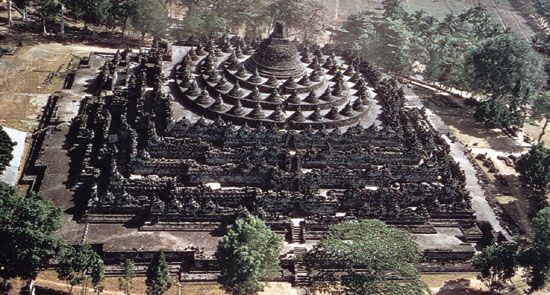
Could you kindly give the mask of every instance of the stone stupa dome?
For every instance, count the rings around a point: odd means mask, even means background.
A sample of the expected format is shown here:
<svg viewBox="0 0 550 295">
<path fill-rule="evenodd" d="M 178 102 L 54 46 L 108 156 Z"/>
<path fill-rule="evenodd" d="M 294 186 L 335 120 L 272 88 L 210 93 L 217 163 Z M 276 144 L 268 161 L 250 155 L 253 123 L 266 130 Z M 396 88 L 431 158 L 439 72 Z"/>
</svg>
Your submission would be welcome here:
<svg viewBox="0 0 550 295">
<path fill-rule="evenodd" d="M 300 77 L 305 73 L 305 69 L 299 60 L 299 56 L 295 44 L 288 39 L 284 22 L 276 22 L 274 30 L 271 35 L 260 44 L 254 54 L 245 62 L 245 66 L 252 72 L 258 70 L 259 74 L 265 77 L 274 76 L 280 79 L 285 79 L 291 77 Z"/>
</svg>

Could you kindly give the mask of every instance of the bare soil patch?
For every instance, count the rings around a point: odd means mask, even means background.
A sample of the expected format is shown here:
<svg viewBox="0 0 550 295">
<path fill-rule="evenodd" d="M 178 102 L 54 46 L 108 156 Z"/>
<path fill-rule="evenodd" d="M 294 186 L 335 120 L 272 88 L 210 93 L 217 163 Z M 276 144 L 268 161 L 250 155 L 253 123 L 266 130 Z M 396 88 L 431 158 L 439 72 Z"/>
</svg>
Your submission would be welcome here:
<svg viewBox="0 0 550 295">
<path fill-rule="evenodd" d="M 206 284 L 181 284 L 181 294 L 179 291 L 174 279 L 172 286 L 165 294 L 170 295 L 186 294 L 187 295 L 226 295 L 227 293 L 221 289 L 220 285 L 212 283 Z M 55 271 L 44 271 L 37 277 L 36 285 L 45 288 L 59 292 L 64 292 L 61 294 L 68 294 L 67 286 L 65 282 L 59 280 Z M 282 295 L 297 295 L 297 290 L 291 287 L 291 285 L 287 283 L 272 282 L 267 285 L 264 291 L 259 294 L 262 295 L 267 295 L 271 294 Z M 118 278 L 112 277 L 106 277 L 104 284 L 104 292 L 101 294 L 114 295 L 122 295 L 125 294 L 118 289 Z M 134 285 L 132 290 L 132 294 L 139 295 L 145 295 L 146 293 L 145 277 L 138 277 L 134 279 Z M 82 289 L 81 287 L 76 287 L 73 291 L 74 294 L 79 294 Z M 88 294 L 92 294 L 91 289 L 90 289 Z"/>
</svg>

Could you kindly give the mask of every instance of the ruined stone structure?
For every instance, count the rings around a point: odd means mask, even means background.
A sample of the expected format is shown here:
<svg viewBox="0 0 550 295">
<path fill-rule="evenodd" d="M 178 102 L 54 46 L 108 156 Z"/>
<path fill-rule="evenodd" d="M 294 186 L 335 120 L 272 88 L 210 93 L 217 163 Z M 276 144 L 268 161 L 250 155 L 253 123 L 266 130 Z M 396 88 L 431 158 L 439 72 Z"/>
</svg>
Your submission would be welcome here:
<svg viewBox="0 0 550 295">
<path fill-rule="evenodd" d="M 280 257 L 286 271 L 282 278 L 303 283 L 303 273 L 299 272 L 295 257 L 320 238 L 330 225 L 344 221 L 377 218 L 422 237 L 438 237 L 441 231 L 451 229 L 458 235 L 461 242 L 446 248 L 422 244 L 426 264 L 466 262 L 474 254 L 472 245 L 482 237 L 465 185 L 465 175 L 449 154 L 449 146 L 427 121 L 425 110 L 404 108 L 404 93 L 394 80 L 382 79 L 378 70 L 367 63 L 345 53 L 340 55 L 315 46 L 295 45 L 286 38 L 284 27 L 279 23 L 270 37 L 262 41 L 224 38 L 202 42 L 188 41 L 195 46 L 175 46 L 156 40 L 150 49 L 138 52 L 127 50 L 117 53 L 104 63 L 96 80 L 93 97 L 81 101 L 80 109 L 66 137 L 72 151 L 72 167 L 77 179 L 75 203 L 79 202 L 83 213 L 81 221 L 99 229 L 118 224 L 144 232 L 180 232 L 196 236 L 222 236 L 226 226 L 247 212 L 260 216 L 275 232 L 280 233 L 292 247 Z M 181 280 L 197 281 L 214 279 L 217 270 L 214 256 L 192 243 L 183 250 L 168 254 L 169 261 L 177 265 Z M 137 247 L 131 250 L 104 250 L 105 261 L 115 265 L 124 258 L 131 257 L 139 261 L 148 255 Z M 362 125 L 368 117 L 373 123 L 366 126 Z M 173 69 L 165 70 L 175 57 Z M 174 114 L 186 110 L 177 120 Z M 177 58 L 176 51 L 185 52 Z"/>
</svg>

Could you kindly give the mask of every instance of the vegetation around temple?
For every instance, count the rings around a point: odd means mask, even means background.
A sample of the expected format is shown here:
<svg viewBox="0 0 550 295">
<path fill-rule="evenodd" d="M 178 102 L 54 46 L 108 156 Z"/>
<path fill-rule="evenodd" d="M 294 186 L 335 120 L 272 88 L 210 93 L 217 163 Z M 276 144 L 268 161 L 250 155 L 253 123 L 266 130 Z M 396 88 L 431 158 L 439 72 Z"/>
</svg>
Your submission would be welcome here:
<svg viewBox="0 0 550 295">
<path fill-rule="evenodd" d="M 129 295 L 132 293 L 132 289 L 134 284 L 134 279 L 136 275 L 135 265 L 134 261 L 130 259 L 126 259 L 121 266 L 123 270 L 123 274 L 122 276 L 118 278 L 119 284 L 119 290 L 124 292 L 125 295 Z"/>
<path fill-rule="evenodd" d="M 12 153 L 13 151 L 13 147 L 16 145 L 11 140 L 7 133 L 1 128 L 0 129 L 0 174 L 2 173 L 9 164 L 13 157 Z"/>
<path fill-rule="evenodd" d="M 26 197 L 21 197 L 15 188 L 0 181 L 0 241 L 0 276 L 4 281 L 14 278 L 34 279 L 40 270 L 49 264 L 50 259 L 54 258 L 63 244 L 55 232 L 61 227 L 61 211 L 50 202 L 38 194 L 32 194 Z"/>
<path fill-rule="evenodd" d="M 218 247 L 217 258 L 221 268 L 221 273 L 218 280 L 223 287 L 232 294 L 256 294 L 263 289 L 262 281 L 274 278 L 278 276 L 281 269 L 279 265 L 279 254 L 282 249 L 283 241 L 279 235 L 274 234 L 268 226 L 260 219 L 252 215 L 247 215 L 243 218 L 237 219 L 234 225 L 230 226 L 226 234 Z"/>
<path fill-rule="evenodd" d="M 509 245 L 501 244 L 493 244 L 483 249 L 481 253 L 475 256 L 473 260 L 473 264 L 480 272 L 479 277 L 486 286 L 493 292 L 501 292 L 516 273 L 516 265 L 517 267 L 516 254 L 517 248 L 514 244 Z"/>
<path fill-rule="evenodd" d="M 547 76 L 544 70 L 545 60 L 529 44 L 490 19 L 485 9 L 480 6 L 473 7 L 457 15 L 449 15 L 442 20 L 438 20 L 421 10 L 411 14 L 406 13 L 398 0 L 384 1 L 385 14 L 381 18 L 369 12 L 363 12 L 350 16 L 336 36 L 337 41 L 384 68 L 405 75 L 410 74 L 414 62 L 418 62 L 426 67 L 422 75 L 429 80 L 476 93 L 485 97 L 478 106 L 475 118 L 489 126 L 507 129 L 513 126 L 522 126 L 527 113 L 526 106 L 535 101 L 546 82 Z"/>
<path fill-rule="evenodd" d="M 163 251 L 157 251 L 153 257 L 147 269 L 146 273 L 146 277 L 147 293 L 153 295 L 159 295 L 163 294 L 171 287 L 172 283 L 172 279 L 169 272 L 168 266 L 166 262 L 165 255 Z"/>
<path fill-rule="evenodd" d="M 335 279 L 340 280 L 346 294 L 426 294 L 426 286 L 421 282 L 419 273 L 415 265 L 420 261 L 420 251 L 413 239 L 407 232 L 393 228 L 378 220 L 365 220 L 356 222 L 346 222 L 332 226 L 326 234 L 313 249 L 304 257 L 304 263 L 310 268 L 317 270 L 322 270 L 318 275 L 319 280 L 313 279 L 320 284 L 325 280 L 331 281 Z M 330 277 L 340 273 L 341 278 L 332 278 Z"/>
<path fill-rule="evenodd" d="M 58 278 L 66 282 L 69 293 L 72 293 L 75 286 L 80 285 L 86 290 L 90 285 L 95 290 L 100 290 L 102 282 L 104 279 L 104 263 L 98 254 L 92 249 L 90 245 L 84 244 L 82 245 L 65 245 L 61 248 L 58 256 L 56 257 L 58 261 L 56 268 L 58 274 Z"/>
<path fill-rule="evenodd" d="M 523 155 L 518 161 L 516 165 L 516 169 L 520 174 L 524 183 L 533 187 L 538 190 L 547 191 L 550 185 L 550 149 L 543 146 L 543 144 L 538 144 L 533 146 L 528 153 Z"/>
</svg>

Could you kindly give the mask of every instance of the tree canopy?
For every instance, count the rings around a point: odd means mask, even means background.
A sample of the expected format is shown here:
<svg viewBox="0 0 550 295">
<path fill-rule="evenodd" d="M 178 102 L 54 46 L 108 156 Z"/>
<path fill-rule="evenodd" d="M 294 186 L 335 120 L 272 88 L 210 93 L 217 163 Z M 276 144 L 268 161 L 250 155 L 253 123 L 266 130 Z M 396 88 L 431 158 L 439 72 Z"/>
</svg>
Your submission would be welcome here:
<svg viewBox="0 0 550 295">
<path fill-rule="evenodd" d="M 544 18 L 546 22 L 550 22 L 550 1 L 546 0 L 532 0 L 530 2 L 536 12 Z"/>
<path fill-rule="evenodd" d="M 412 33 L 408 30 L 404 21 L 398 18 L 385 18 L 375 25 L 376 32 L 375 36 L 372 57 L 375 63 L 390 71 L 408 73 L 412 66 L 412 46 L 411 41 L 412 37 Z"/>
<path fill-rule="evenodd" d="M 375 22 L 370 12 L 360 12 L 360 13 L 352 15 L 344 22 L 340 30 L 335 33 L 335 41 L 348 49 L 352 50 L 360 56 L 388 70 L 399 72 L 408 72 L 412 65 L 412 43 L 413 35 L 403 20 L 397 17 L 390 17 L 397 14 L 393 14 Z"/>
<path fill-rule="evenodd" d="M 532 146 L 528 153 L 522 155 L 516 163 L 516 170 L 520 173 L 520 177 L 523 182 L 537 189 L 546 190 L 550 184 L 550 149 L 546 148 L 541 142 L 539 144 Z"/>
<path fill-rule="evenodd" d="M 267 0 L 217 0 L 212 3 L 213 8 L 225 19 L 227 20 L 229 27 L 235 31 L 244 28 L 249 35 L 256 37 L 263 27 L 270 24 L 269 20 L 266 16 L 266 10 Z"/>
<path fill-rule="evenodd" d="M 322 34 L 325 19 L 324 8 L 318 0 L 277 0 L 273 1 L 257 0 L 179 0 L 180 4 L 188 8 L 184 21 L 185 25 L 185 30 L 197 34 L 206 34 L 210 35 L 214 33 L 230 31 L 234 32 L 245 31 L 248 36 L 257 37 L 270 28 L 275 20 L 284 21 L 293 33 L 304 39 L 313 40 Z"/>
<path fill-rule="evenodd" d="M 481 45 L 470 52 L 467 61 L 467 65 L 473 69 L 471 83 L 472 89 L 480 91 L 489 95 L 494 99 L 503 99 L 509 96 L 521 98 L 526 98 L 530 94 L 534 93 L 540 89 L 545 81 L 545 76 L 543 70 L 543 62 L 542 57 L 538 54 L 525 42 L 513 34 L 509 33 L 496 36 L 485 41 Z"/>
<path fill-rule="evenodd" d="M 55 232 L 60 228 L 61 216 L 61 211 L 51 203 L 37 194 L 31 194 L 26 197 L 19 196 L 15 188 L 0 181 L 0 242 L 0 276 L 5 279 L 17 277 L 28 279 L 34 279 L 38 271 L 47 264 L 49 260 L 55 256 L 61 241 Z"/>
<path fill-rule="evenodd" d="M 350 16 L 344 21 L 339 30 L 335 35 L 335 43 L 341 44 L 344 47 L 357 53 L 364 58 L 368 58 L 368 54 L 371 52 L 372 46 L 372 39 L 374 38 L 375 30 L 372 20 L 372 13 L 365 11 Z"/>
<path fill-rule="evenodd" d="M 343 271 L 348 273 L 339 279 L 347 294 L 424 294 L 425 286 L 421 281 L 419 273 L 414 264 L 420 261 L 420 250 L 410 234 L 404 231 L 392 227 L 379 220 L 364 220 L 353 222 L 346 222 L 331 227 L 319 243 L 304 257 L 304 262 L 310 270 L 320 271 L 320 277 L 331 276 L 333 271 Z"/>
<path fill-rule="evenodd" d="M 71 11 L 73 15 L 79 19 L 83 20 L 87 24 L 92 24 L 97 25 L 104 24 L 111 17 L 111 13 L 113 8 L 113 0 L 97 0 L 93 1 L 85 0 L 67 0 L 67 6 Z"/>
<path fill-rule="evenodd" d="M 70 293 L 71 293 L 75 285 L 82 285 L 84 289 L 88 287 L 88 282 L 91 282 L 93 288 L 97 290 L 104 279 L 104 263 L 100 256 L 87 243 L 82 245 L 67 245 L 62 248 L 58 257 L 58 264 L 56 268 L 59 279 L 66 281 Z"/>
<path fill-rule="evenodd" d="M 1 128 L 0 129 L 0 175 L 9 164 L 13 157 L 12 152 L 13 152 L 13 148 L 15 145 L 15 143 L 11 141 L 11 140 L 7 133 Z"/>
<path fill-rule="evenodd" d="M 517 247 L 514 245 L 495 245 L 497 244 L 486 247 L 481 253 L 475 255 L 473 261 L 473 265 L 480 273 L 479 278 L 491 291 L 500 292 L 506 285 L 506 281 L 510 280 L 515 275 L 516 267 L 516 259 L 515 259 Z"/>
<path fill-rule="evenodd" d="M 325 7 L 316 0 L 274 0 L 266 9 L 271 21 L 284 21 L 290 30 L 296 32 L 304 40 L 312 41 L 322 33 L 324 24 L 326 20 L 324 11 Z"/>
<path fill-rule="evenodd" d="M 155 37 L 162 37 L 166 32 L 170 26 L 170 22 L 168 16 L 167 8 L 163 0 L 131 0 L 129 10 L 130 11 L 129 15 L 132 26 L 144 36 L 149 34 Z"/>
<path fill-rule="evenodd" d="M 146 272 L 146 276 L 147 294 L 154 295 L 160 295 L 167 291 L 171 286 L 171 280 L 169 271 L 168 266 L 166 262 L 164 253 L 162 251 L 158 251 L 154 256 L 148 267 Z"/>
<path fill-rule="evenodd" d="M 476 119 L 487 124 L 502 128 L 509 128 L 512 124 L 522 126 L 525 116 L 524 106 L 528 103 L 531 96 L 538 92 L 545 82 L 545 76 L 542 57 L 537 53 L 526 43 L 511 33 L 506 33 L 488 39 L 468 53 L 465 63 L 466 73 L 471 88 L 484 94 L 488 97 L 488 101 L 480 105 L 476 112 Z"/>
<path fill-rule="evenodd" d="M 185 29 L 196 34 L 204 34 L 210 36 L 216 33 L 226 32 L 228 28 L 228 21 L 224 18 L 217 12 L 209 7 L 205 6 L 195 5 L 190 7 L 186 16 L 184 20 Z"/>
<path fill-rule="evenodd" d="M 123 275 L 118 279 L 119 283 L 119 290 L 123 291 L 126 295 L 130 295 L 132 290 L 133 284 L 133 280 L 135 276 L 135 265 L 132 259 L 126 259 L 121 265 L 121 266 L 123 270 Z"/>
<path fill-rule="evenodd" d="M 480 103 L 476 110 L 474 114 L 474 118 L 478 121 L 484 123 L 484 125 L 490 128 L 507 128 L 512 125 L 521 123 L 521 117 L 515 117 L 506 103 L 502 101 L 490 99 Z"/>
<path fill-rule="evenodd" d="M 532 291 L 540 290 L 545 286 L 550 274 L 550 207 L 546 207 L 538 212 L 532 221 L 532 237 L 518 256 L 518 260 L 519 264 L 525 267 L 526 271 L 525 278 Z"/>
<path fill-rule="evenodd" d="M 221 268 L 221 273 L 219 277 L 219 281 L 226 290 L 234 294 L 255 294 L 264 289 L 260 280 L 274 276 L 280 271 L 279 261 L 278 257 L 282 247 L 282 238 L 276 234 L 260 219 L 252 215 L 248 215 L 243 218 L 237 220 L 234 224 L 229 227 L 227 232 L 218 246 L 218 250 L 216 255 Z"/>
</svg>

